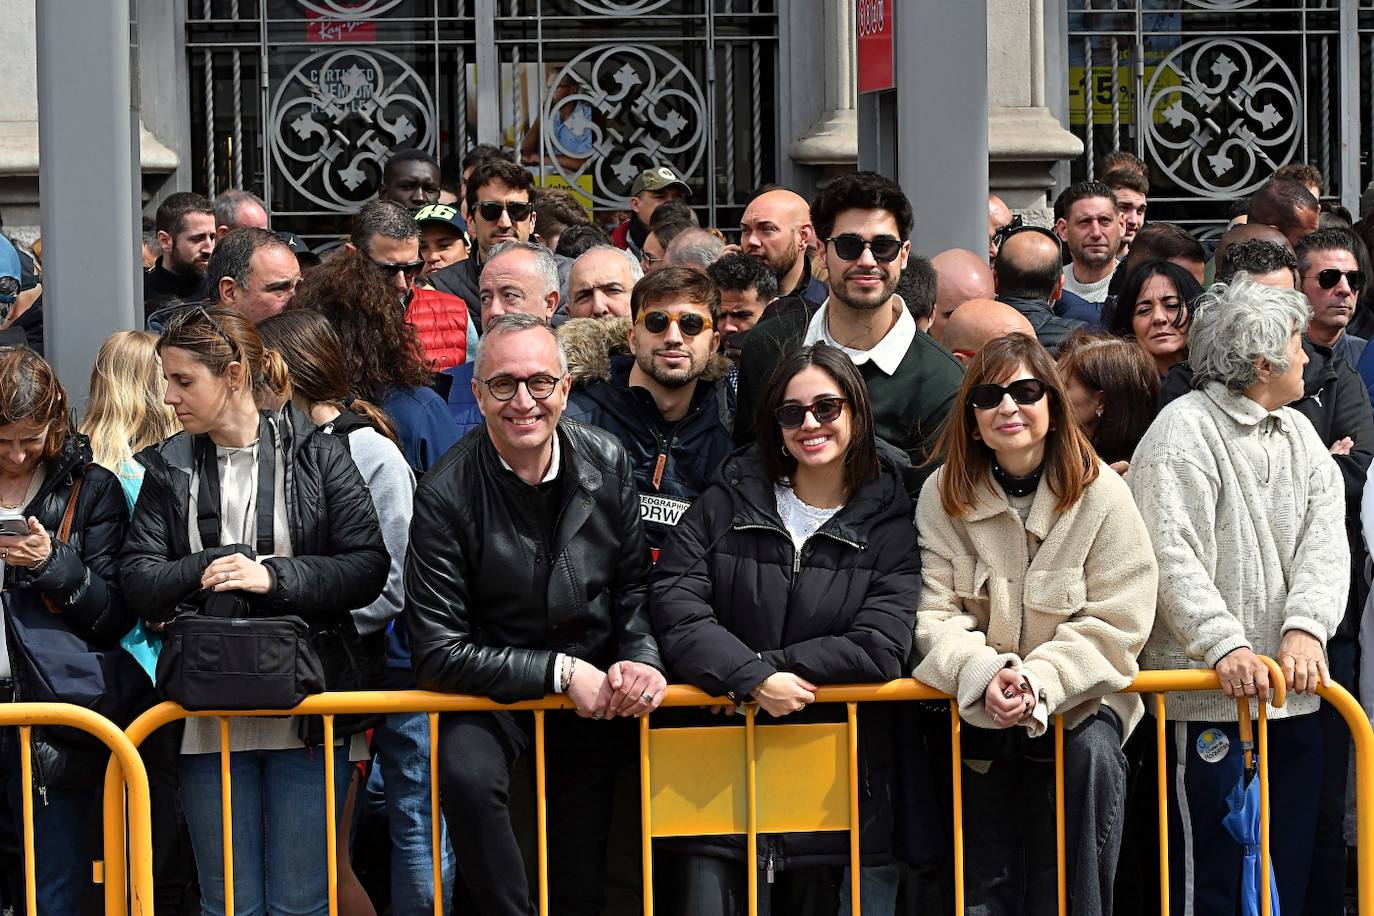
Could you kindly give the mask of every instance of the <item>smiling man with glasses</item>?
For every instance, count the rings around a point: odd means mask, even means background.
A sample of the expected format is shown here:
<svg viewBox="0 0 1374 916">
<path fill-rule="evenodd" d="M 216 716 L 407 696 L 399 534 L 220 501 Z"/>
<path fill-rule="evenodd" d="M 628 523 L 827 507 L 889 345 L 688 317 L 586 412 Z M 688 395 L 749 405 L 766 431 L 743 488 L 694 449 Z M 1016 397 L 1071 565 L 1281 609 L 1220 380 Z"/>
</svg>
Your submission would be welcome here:
<svg viewBox="0 0 1374 916">
<path fill-rule="evenodd" d="M 424 688 L 481 695 L 506 704 L 564 692 L 576 709 L 545 714 L 548 883 L 554 913 L 599 913 L 604 905 L 607 845 L 617 770 L 637 765 L 637 717 L 661 704 L 667 686 L 647 609 L 648 556 L 630 462 L 617 440 L 604 431 L 562 419 L 569 389 L 566 356 L 552 330 L 537 316 L 513 312 L 495 318 L 486 330 L 471 386 L 486 423 L 463 438 L 427 473 L 416 493 L 413 526 L 405 572 L 406 610 L 413 664 Z M 520 916 L 533 912 L 524 861 L 507 806 L 511 764 L 535 749 L 533 714 L 503 711 L 447 714 L 440 729 L 439 761 L 442 805 L 458 863 L 479 913 Z"/>
<path fill-rule="evenodd" d="M 720 352 L 721 295 L 713 280 L 702 272 L 682 267 L 667 267 L 637 282 L 629 299 L 630 318 L 570 321 L 558 330 L 569 352 L 573 386 L 567 416 L 612 433 L 630 454 L 649 546 L 655 550 L 702 491 L 733 448 L 730 432 L 723 420 L 724 389 L 721 381 L 731 364 Z M 629 355 L 619 354 L 628 340 Z"/>
<path fill-rule="evenodd" d="M 820 193 L 810 208 L 817 235 L 824 243 L 823 255 L 829 278 L 829 296 L 822 306 L 784 312 L 753 327 L 742 349 L 734 430 L 737 443 L 752 441 L 756 403 L 768 377 L 785 352 L 797 346 L 823 342 L 842 349 L 859 368 L 870 390 L 877 435 L 907 452 L 914 467 L 923 464 L 962 380 L 962 366 L 927 335 L 921 332 L 895 287 L 909 257 L 913 209 L 899 186 L 875 172 L 859 172 L 837 178 Z M 914 500 L 929 469 L 908 472 L 906 483 Z"/>
<path fill-rule="evenodd" d="M 466 179 L 466 201 L 468 220 L 474 245 L 467 259 L 435 271 L 427 276 L 436 289 L 459 297 L 467 304 L 473 325 L 480 324 L 481 304 L 479 285 L 482 270 L 495 246 L 510 241 L 528 242 L 534 232 L 536 217 L 532 204 L 533 178 L 524 168 L 504 159 L 489 159 L 478 162 Z"/>
</svg>

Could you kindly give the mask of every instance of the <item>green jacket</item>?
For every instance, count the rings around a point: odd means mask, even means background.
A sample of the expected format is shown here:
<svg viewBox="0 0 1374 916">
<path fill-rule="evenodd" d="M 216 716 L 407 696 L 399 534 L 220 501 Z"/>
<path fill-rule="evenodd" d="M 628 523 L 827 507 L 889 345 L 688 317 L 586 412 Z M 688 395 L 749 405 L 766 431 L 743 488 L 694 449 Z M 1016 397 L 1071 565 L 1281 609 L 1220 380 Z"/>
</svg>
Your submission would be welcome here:
<svg viewBox="0 0 1374 916">
<path fill-rule="evenodd" d="M 963 366 L 927 334 L 918 330 L 897 372 L 889 377 L 870 360 L 858 369 L 868 385 L 877 436 L 907 452 L 913 468 L 904 471 L 906 488 L 914 503 L 919 496 L 921 485 L 936 465 L 926 463 L 962 382 Z M 741 355 L 734 432 L 737 445 L 753 442 L 756 406 L 774 369 L 780 364 L 784 355 L 800 347 L 816 308 L 809 304 L 804 314 L 800 309 L 781 314 L 759 324 L 749 332 Z"/>
</svg>

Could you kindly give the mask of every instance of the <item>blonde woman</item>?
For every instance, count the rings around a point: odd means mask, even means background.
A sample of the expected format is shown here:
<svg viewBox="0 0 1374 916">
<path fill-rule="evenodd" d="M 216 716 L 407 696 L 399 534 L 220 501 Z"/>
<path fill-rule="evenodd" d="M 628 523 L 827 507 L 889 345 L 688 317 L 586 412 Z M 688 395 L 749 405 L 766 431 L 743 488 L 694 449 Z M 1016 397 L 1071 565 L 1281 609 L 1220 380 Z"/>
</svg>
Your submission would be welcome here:
<svg viewBox="0 0 1374 916">
<path fill-rule="evenodd" d="M 178 428 L 173 411 L 163 401 L 164 384 L 161 363 L 156 350 L 157 335 L 141 331 L 119 331 L 106 338 L 95 358 L 90 379 L 90 404 L 79 430 L 89 438 L 94 461 L 116 475 L 120 482 L 131 515 L 142 483 L 143 467 L 134 460 L 135 453 L 170 437 Z"/>
</svg>

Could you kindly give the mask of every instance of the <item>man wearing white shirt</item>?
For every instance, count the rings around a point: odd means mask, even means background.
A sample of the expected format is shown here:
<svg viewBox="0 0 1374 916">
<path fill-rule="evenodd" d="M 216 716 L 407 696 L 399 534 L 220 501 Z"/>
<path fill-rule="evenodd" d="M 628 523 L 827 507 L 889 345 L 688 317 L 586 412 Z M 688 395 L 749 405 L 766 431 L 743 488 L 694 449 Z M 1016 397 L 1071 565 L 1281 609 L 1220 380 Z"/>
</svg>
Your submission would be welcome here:
<svg viewBox="0 0 1374 916">
<path fill-rule="evenodd" d="M 868 385 L 877 435 L 908 453 L 914 468 L 924 463 L 962 380 L 962 366 L 926 334 L 919 333 L 913 318 L 895 289 L 910 252 L 911 205 L 897 184 L 874 172 L 859 172 L 836 179 L 817 198 L 812 207 L 813 222 L 822 243 L 829 279 L 829 297 L 820 307 L 790 311 L 758 324 L 750 333 L 742 350 L 734 439 L 741 445 L 755 439 L 755 406 L 771 372 L 785 352 L 820 341 L 842 349 L 859 368 Z M 907 488 L 915 499 L 928 468 L 907 474 Z"/>
</svg>

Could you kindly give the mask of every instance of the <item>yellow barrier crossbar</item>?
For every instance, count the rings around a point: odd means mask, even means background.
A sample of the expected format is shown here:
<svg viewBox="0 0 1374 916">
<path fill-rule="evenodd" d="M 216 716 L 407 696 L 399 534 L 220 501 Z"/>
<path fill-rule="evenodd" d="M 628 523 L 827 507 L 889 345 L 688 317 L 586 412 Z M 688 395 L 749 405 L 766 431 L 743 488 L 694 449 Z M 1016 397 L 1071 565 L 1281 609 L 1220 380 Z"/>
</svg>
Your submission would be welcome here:
<svg viewBox="0 0 1374 916">
<path fill-rule="evenodd" d="M 653 840 L 655 836 L 745 833 L 748 863 L 757 863 L 759 833 L 846 829 L 850 835 L 852 914 L 860 914 L 857 703 L 927 701 L 949 702 L 953 799 L 953 846 L 956 913 L 965 907 L 960 718 L 953 698 L 908 677 L 883 684 L 827 686 L 816 691 L 816 703 L 846 703 L 846 721 L 830 725 L 758 725 L 755 705 L 743 707 L 743 728 L 650 729 L 650 715 L 639 720 L 645 915 L 653 915 Z M 431 734 L 431 806 L 435 888 L 440 887 L 438 734 L 440 714 L 451 712 L 532 711 L 535 716 L 535 773 L 537 786 L 538 898 L 541 915 L 549 911 L 545 790 L 545 711 L 573 709 L 566 695 L 503 705 L 485 698 L 418 691 L 329 692 L 308 698 L 293 710 L 189 711 L 165 702 L 146 712 L 126 730 L 127 749 L 115 753 L 106 774 L 106 912 L 112 916 L 126 914 L 124 825 L 122 800 L 129 791 L 131 811 L 136 811 L 135 795 L 142 794 L 143 830 L 132 833 L 136 872 L 147 869 L 151 860 L 146 828 L 146 778 L 135 748 L 160 726 L 185 718 L 221 717 L 223 733 L 228 731 L 228 716 L 321 715 L 330 738 L 335 714 L 427 713 Z M 1374 916 L 1374 730 L 1359 704 L 1342 687 L 1320 687 L 1318 694 L 1341 714 L 1351 730 L 1355 748 L 1360 916 Z M 1164 765 L 1166 692 L 1220 690 L 1214 670 L 1142 671 L 1123 692 L 1150 694 L 1157 728 L 1161 913 L 1169 913 L 1167 782 Z M 806 818 L 778 816 L 778 806 L 758 789 L 773 771 L 795 776 L 797 756 L 824 747 L 825 773 L 839 794 L 808 799 Z M 693 734 L 730 749 L 723 769 L 738 774 L 725 782 L 703 783 L 695 790 L 675 779 L 684 771 L 672 759 L 693 763 L 679 744 Z M 1054 717 L 1058 912 L 1067 911 L 1063 721 Z M 1259 703 L 1257 728 L 1261 809 L 1262 912 L 1268 916 L 1270 843 L 1267 755 L 1267 706 Z M 728 706 L 729 701 L 680 684 L 668 687 L 662 708 Z M 1271 673 L 1271 706 L 1281 708 L 1286 698 L 1280 668 L 1270 659 L 1263 659 Z M 150 875 L 135 874 L 135 916 L 146 915 Z M 333 742 L 326 739 L 327 809 L 333 825 Z M 332 828 L 329 855 L 331 913 L 338 913 L 335 883 L 337 849 Z M 750 916 L 757 913 L 759 873 L 747 867 Z M 226 882 L 230 864 L 227 752 L 225 766 Z M 683 795 L 697 794 L 697 809 Z M 435 913 L 441 913 L 440 895 L 436 892 Z"/>
</svg>

